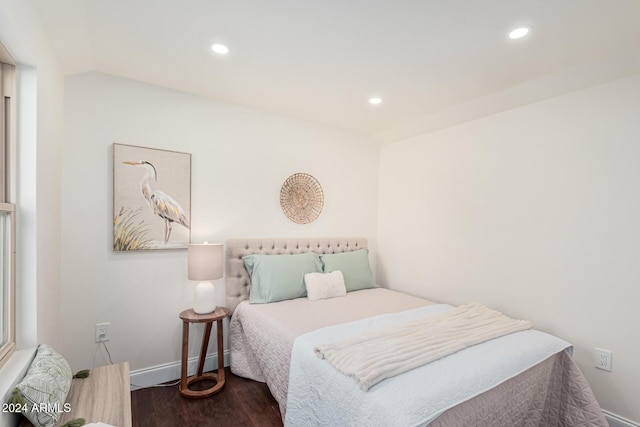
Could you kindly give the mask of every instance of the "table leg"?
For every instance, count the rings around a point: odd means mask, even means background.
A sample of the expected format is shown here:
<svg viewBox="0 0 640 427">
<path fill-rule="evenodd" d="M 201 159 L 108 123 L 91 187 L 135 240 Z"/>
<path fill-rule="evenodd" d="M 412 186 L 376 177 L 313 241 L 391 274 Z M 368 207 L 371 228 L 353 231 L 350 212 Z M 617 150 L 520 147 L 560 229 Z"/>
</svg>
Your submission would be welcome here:
<svg viewBox="0 0 640 427">
<path fill-rule="evenodd" d="M 187 390 L 187 375 L 188 353 L 189 329 L 189 323 L 183 320 L 183 335 L 182 358 L 181 375 L 180 390 Z"/>
<path fill-rule="evenodd" d="M 199 363 L 198 367 L 197 376 L 202 376 L 203 372 L 209 341 L 212 327 L 212 322 L 208 322 L 206 325 L 203 337 Z"/>
<path fill-rule="evenodd" d="M 218 355 L 218 382 L 224 385 L 225 379 L 224 358 L 223 335 L 223 319 L 217 321 L 217 339 L 218 349 L 217 347 Z"/>
</svg>

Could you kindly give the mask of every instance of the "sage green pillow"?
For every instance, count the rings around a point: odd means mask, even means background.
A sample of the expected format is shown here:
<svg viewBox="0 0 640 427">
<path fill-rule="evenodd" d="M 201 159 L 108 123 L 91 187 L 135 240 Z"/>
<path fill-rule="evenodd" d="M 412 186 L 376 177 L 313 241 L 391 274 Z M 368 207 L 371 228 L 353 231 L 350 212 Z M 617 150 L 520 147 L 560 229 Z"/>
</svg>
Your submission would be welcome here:
<svg viewBox="0 0 640 427">
<path fill-rule="evenodd" d="M 41 344 L 22 381 L 16 385 L 16 389 L 12 398 L 15 402 L 16 398 L 26 410 L 21 413 L 36 427 L 54 427 L 58 422 L 60 417 L 64 410 L 64 405 L 72 382 L 72 371 L 67 361 L 49 346 Z"/>
<path fill-rule="evenodd" d="M 270 255 L 256 254 L 244 256 L 243 261 L 251 279 L 250 303 L 267 303 L 297 298 L 306 297 L 306 290 L 304 280 L 305 273 L 322 272 L 322 264 L 318 255 L 314 253 L 304 253 L 302 254 L 280 255 Z"/>
<path fill-rule="evenodd" d="M 335 271 L 342 271 L 347 292 L 364 289 L 378 287 L 374 280 L 373 274 L 369 262 L 368 253 L 368 249 L 361 249 L 356 251 L 332 254 L 326 254 L 320 256 L 324 266 L 324 272 L 329 273 Z"/>
</svg>

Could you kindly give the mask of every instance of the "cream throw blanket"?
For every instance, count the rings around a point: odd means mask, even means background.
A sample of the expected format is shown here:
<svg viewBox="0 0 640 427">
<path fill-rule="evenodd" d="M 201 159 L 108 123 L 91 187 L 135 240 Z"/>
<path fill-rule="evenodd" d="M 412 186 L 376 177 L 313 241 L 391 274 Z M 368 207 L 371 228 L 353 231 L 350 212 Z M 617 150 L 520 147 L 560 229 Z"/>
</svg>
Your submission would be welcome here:
<svg viewBox="0 0 640 427">
<path fill-rule="evenodd" d="M 530 329 L 532 322 L 512 319 L 499 312 L 477 303 L 460 306 L 447 312 L 327 344 L 316 346 L 314 350 L 318 357 L 328 360 L 338 371 L 355 379 L 361 389 L 365 391 L 382 380 L 395 376 L 476 344 L 515 332 Z"/>
</svg>

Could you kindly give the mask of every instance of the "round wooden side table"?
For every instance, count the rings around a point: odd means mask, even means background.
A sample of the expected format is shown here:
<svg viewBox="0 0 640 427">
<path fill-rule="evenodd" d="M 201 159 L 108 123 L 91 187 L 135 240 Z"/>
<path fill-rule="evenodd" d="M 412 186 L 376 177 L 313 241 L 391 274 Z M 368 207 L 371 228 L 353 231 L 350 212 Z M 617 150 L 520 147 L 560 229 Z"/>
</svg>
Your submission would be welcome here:
<svg viewBox="0 0 640 427">
<path fill-rule="evenodd" d="M 181 378 L 179 389 L 181 395 L 190 398 L 201 398 L 210 396 L 220 391 L 224 386 L 225 381 L 224 360 L 223 335 L 223 319 L 229 315 L 230 311 L 228 308 L 218 306 L 212 313 L 204 314 L 196 314 L 191 308 L 180 313 L 179 317 L 183 322 L 183 338 L 182 355 Z M 190 323 L 206 323 L 203 338 L 198 367 L 196 375 L 187 378 L 189 332 Z M 207 350 L 213 322 L 217 322 L 218 373 L 203 373 Z M 189 389 L 189 385 L 203 380 L 213 380 L 217 383 L 212 387 L 205 390 L 193 390 Z"/>
</svg>

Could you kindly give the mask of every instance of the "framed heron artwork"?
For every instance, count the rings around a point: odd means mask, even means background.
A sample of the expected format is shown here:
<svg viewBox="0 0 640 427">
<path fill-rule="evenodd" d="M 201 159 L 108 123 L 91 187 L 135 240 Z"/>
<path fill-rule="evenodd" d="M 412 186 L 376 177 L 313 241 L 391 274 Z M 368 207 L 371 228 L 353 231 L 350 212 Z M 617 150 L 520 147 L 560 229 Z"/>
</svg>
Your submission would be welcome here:
<svg viewBox="0 0 640 427">
<path fill-rule="evenodd" d="M 191 154 L 115 143 L 113 147 L 113 250 L 118 251 L 125 251 L 187 248 L 190 240 L 191 196 Z"/>
</svg>

